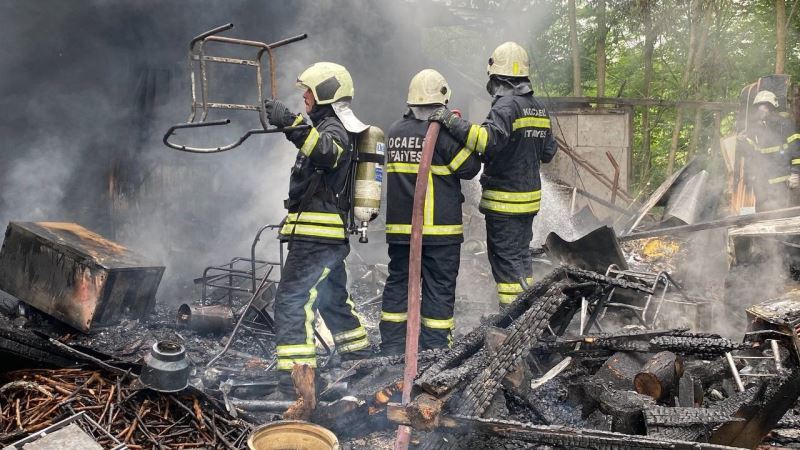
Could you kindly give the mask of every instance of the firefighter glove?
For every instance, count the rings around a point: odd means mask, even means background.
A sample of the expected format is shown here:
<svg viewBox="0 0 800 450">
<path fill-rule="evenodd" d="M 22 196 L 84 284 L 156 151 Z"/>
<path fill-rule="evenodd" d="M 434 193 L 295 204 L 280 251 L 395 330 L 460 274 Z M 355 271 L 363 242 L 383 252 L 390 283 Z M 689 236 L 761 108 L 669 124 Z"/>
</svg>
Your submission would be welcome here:
<svg viewBox="0 0 800 450">
<path fill-rule="evenodd" d="M 792 173 L 790 176 L 788 181 L 790 189 L 796 189 L 800 188 L 800 173 Z"/>
<path fill-rule="evenodd" d="M 442 124 L 445 128 L 449 129 L 461 119 L 457 115 L 445 107 L 441 107 L 435 111 L 429 116 L 428 120 L 434 122 L 438 122 Z"/>
<path fill-rule="evenodd" d="M 281 101 L 269 99 L 264 101 L 265 112 L 270 124 L 279 128 L 283 128 L 292 126 L 298 116 L 290 111 Z"/>
</svg>

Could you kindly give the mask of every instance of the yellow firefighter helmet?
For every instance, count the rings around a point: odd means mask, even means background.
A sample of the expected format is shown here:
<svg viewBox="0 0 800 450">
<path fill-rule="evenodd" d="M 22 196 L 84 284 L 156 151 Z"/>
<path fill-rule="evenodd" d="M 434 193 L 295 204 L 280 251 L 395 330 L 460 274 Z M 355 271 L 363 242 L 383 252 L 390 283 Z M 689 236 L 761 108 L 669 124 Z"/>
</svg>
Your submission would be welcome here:
<svg viewBox="0 0 800 450">
<path fill-rule="evenodd" d="M 528 55 L 525 49 L 517 43 L 509 41 L 502 44 L 496 48 L 489 59 L 487 69 L 488 75 L 497 75 L 515 77 L 527 77 L 529 74 L 529 62 Z"/>
<path fill-rule="evenodd" d="M 353 98 L 354 94 L 354 87 L 352 78 L 346 68 L 338 64 L 327 62 L 318 62 L 309 67 L 298 76 L 297 81 L 297 86 L 303 89 L 307 89 L 311 90 L 317 104 L 322 105 L 330 104 L 342 100 L 349 100 Z"/>
<path fill-rule="evenodd" d="M 768 103 L 772 105 L 777 109 L 779 105 L 776 95 L 772 92 L 767 90 L 762 90 L 757 93 L 753 101 L 753 105 L 757 105 L 761 103 Z"/>
<path fill-rule="evenodd" d="M 438 71 L 431 69 L 424 69 L 416 74 L 412 79 L 409 86 L 407 104 L 410 106 L 431 105 L 438 104 L 444 105 L 448 103 L 451 95 L 451 91 L 446 80 Z"/>
</svg>

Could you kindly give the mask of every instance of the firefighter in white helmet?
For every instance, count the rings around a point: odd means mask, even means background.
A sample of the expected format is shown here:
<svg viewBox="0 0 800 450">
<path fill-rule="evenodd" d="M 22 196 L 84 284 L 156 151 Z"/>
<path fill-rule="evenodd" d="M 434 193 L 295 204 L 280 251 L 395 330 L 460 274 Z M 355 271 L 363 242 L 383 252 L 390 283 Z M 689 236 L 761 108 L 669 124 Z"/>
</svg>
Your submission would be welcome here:
<svg viewBox="0 0 800 450">
<path fill-rule="evenodd" d="M 524 48 L 513 42 L 506 42 L 496 48 L 489 59 L 487 71 L 489 76 L 487 90 L 493 98 L 491 110 L 483 124 L 473 124 L 455 115 L 445 108 L 438 109 L 429 119 L 440 123 L 468 149 L 479 153 L 485 166 L 481 177 L 482 193 L 479 209 L 485 215 L 488 253 L 501 307 L 508 306 L 533 281 L 529 249 L 532 238 L 532 222 L 540 207 L 541 196 L 540 165 L 552 161 L 557 149 L 551 130 L 550 118 L 546 109 L 533 95 L 533 90 L 529 79 L 528 56 Z"/>
<path fill-rule="evenodd" d="M 451 95 L 451 89 L 444 77 L 434 69 L 425 69 L 415 75 L 410 82 L 407 99 L 408 111 L 389 129 L 386 174 L 386 236 L 390 261 L 388 267 L 389 273 L 383 293 L 380 327 L 381 339 L 381 353 L 386 354 L 404 353 L 407 321 L 409 250 L 413 201 L 423 142 L 429 125 L 428 118 L 437 109 L 446 107 Z M 465 147 L 446 130 L 441 130 L 434 150 L 423 219 L 422 262 L 422 294 L 420 344 L 422 349 L 441 348 L 449 345 L 454 324 L 455 289 L 460 262 L 460 250 L 463 239 L 461 179 L 471 179 L 480 171 L 480 161 L 475 152 Z"/>
<path fill-rule="evenodd" d="M 777 96 L 771 91 L 761 90 L 756 95 L 752 104 L 755 109 L 754 120 L 747 124 L 747 130 L 740 135 L 738 151 L 743 152 L 746 159 L 746 176 L 753 187 L 756 198 L 756 211 L 764 211 L 788 207 L 790 203 L 790 191 L 800 187 L 800 134 L 797 134 L 793 120 L 784 113 L 779 112 L 780 105 Z"/>
<path fill-rule="evenodd" d="M 345 359 L 365 357 L 372 353 L 367 335 L 346 288 L 347 284 L 344 261 L 350 250 L 344 219 L 349 206 L 344 194 L 349 166 L 352 162 L 351 143 L 347 128 L 338 116 L 344 112 L 355 118 L 349 110 L 349 102 L 354 94 L 353 79 L 343 66 L 328 62 L 320 62 L 311 66 L 299 75 L 296 86 L 304 90 L 305 109 L 312 127 L 285 132 L 286 136 L 299 150 L 291 172 L 288 198 L 285 202 L 288 214 L 280 231 L 280 239 L 288 242 L 289 248 L 275 300 L 277 369 L 285 371 L 282 380 L 285 393 L 293 393 L 289 373 L 296 362 L 316 367 L 316 348 L 314 338 L 314 311 L 318 309 L 327 326 L 332 332 L 337 351 Z M 290 127 L 308 123 L 303 115 L 291 112 L 278 100 L 265 100 L 265 109 L 270 124 L 279 127 Z"/>
</svg>

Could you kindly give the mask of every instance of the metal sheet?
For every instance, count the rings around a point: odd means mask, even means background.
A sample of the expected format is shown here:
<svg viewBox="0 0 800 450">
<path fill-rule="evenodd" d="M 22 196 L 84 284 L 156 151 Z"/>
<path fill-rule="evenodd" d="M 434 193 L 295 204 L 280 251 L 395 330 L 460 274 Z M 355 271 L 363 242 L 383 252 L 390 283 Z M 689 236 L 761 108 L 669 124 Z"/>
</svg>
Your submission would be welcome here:
<svg viewBox="0 0 800 450">
<path fill-rule="evenodd" d="M 707 186 L 709 174 L 705 169 L 700 171 L 675 187 L 677 193 L 670 196 L 666 209 L 665 220 L 671 218 L 675 218 L 688 225 L 696 223 L 699 218 L 706 201 L 708 193 Z"/>
<path fill-rule="evenodd" d="M 165 268 L 149 261 L 135 252 L 75 223 L 29 222 L 10 222 L 0 254 L 0 288 L 41 311 L 86 333 L 95 325 L 105 325 L 118 322 L 124 318 L 140 319 L 153 309 L 156 292 Z"/>
<path fill-rule="evenodd" d="M 572 242 L 566 241 L 553 231 L 547 237 L 545 245 L 548 255 L 554 260 L 562 263 L 574 265 L 580 268 L 601 273 L 605 273 L 609 265 L 616 264 L 621 270 L 627 270 L 628 267 L 623 254 L 619 246 L 614 230 L 607 226 L 603 226 Z"/>
</svg>

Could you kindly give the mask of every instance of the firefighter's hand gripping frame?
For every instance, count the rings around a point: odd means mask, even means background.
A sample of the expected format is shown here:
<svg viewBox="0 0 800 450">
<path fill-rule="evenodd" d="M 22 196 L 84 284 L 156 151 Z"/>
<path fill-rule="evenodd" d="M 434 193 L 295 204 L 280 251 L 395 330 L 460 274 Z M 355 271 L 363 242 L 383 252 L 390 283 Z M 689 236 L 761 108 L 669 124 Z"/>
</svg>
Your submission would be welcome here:
<svg viewBox="0 0 800 450">
<path fill-rule="evenodd" d="M 219 153 L 236 148 L 252 135 L 289 131 L 308 127 L 308 125 L 282 128 L 269 128 L 264 106 L 263 79 L 264 70 L 263 57 L 266 52 L 268 57 L 271 99 L 276 97 L 275 61 L 273 50 L 279 47 L 308 38 L 306 33 L 269 44 L 261 42 L 218 36 L 219 33 L 232 29 L 234 25 L 230 23 L 210 30 L 192 39 L 189 51 L 189 64 L 192 102 L 190 115 L 186 123 L 174 125 L 168 129 L 163 138 L 163 144 L 177 150 L 195 153 Z M 229 119 L 206 121 L 210 109 L 256 111 L 263 128 L 249 130 L 236 141 L 223 146 L 213 147 L 195 147 L 169 142 L 176 130 L 225 125 L 230 123 Z M 256 71 L 257 97 L 257 104 L 243 104 L 214 102 L 209 99 L 209 82 L 207 68 L 208 63 L 229 64 L 254 67 Z M 258 50 L 254 59 L 245 59 L 207 55 L 205 47 L 207 42 L 214 42 L 251 47 Z M 199 75 L 199 90 L 197 79 Z"/>
</svg>

